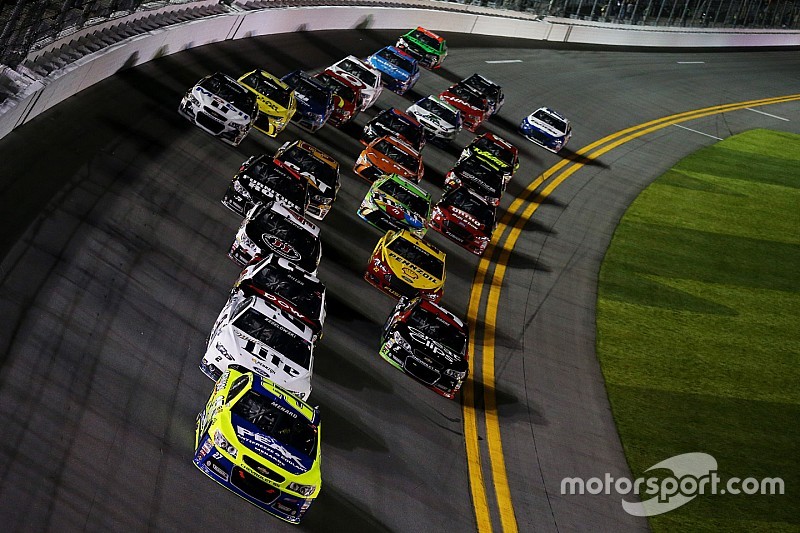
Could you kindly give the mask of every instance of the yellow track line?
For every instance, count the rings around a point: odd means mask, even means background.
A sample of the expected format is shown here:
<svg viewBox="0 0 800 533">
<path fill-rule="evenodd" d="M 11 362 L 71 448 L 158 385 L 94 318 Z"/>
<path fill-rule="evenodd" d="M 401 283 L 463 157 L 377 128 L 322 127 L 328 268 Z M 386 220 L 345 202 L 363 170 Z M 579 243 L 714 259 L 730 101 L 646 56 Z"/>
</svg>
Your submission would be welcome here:
<svg viewBox="0 0 800 533">
<path fill-rule="evenodd" d="M 586 164 L 579 160 L 565 159 L 550 168 L 528 185 L 522 195 L 515 199 L 498 226 L 499 232 L 495 232 L 489 256 L 499 249 L 499 254 L 489 288 L 484 321 L 483 361 L 482 372 L 484 387 L 484 408 L 491 472 L 502 528 L 505 533 L 517 533 L 517 524 L 506 473 L 499 423 L 496 410 L 496 398 L 494 384 L 494 352 L 496 320 L 502 284 L 505 275 L 508 259 L 525 224 L 544 200 L 565 180 Z M 629 141 L 676 123 L 744 108 L 800 100 L 800 95 L 784 96 L 710 107 L 664 117 L 611 134 L 579 150 L 575 155 L 594 159 Z M 466 443 L 471 489 L 479 533 L 492 532 L 492 525 L 487 503 L 478 443 L 477 422 L 474 401 L 474 385 L 471 377 L 465 385 L 463 404 Z M 474 333 L 486 277 L 491 262 L 490 258 L 484 257 L 480 260 L 469 299 L 468 321 Z M 527 200 L 542 183 L 570 164 L 573 164 L 551 182 L 539 194 L 536 200 L 527 206 L 520 216 L 519 211 Z M 470 338 L 470 376 L 474 376 L 475 343 L 473 334 Z M 505 235 L 513 219 L 514 223 L 510 232 Z M 601 146 L 589 156 L 584 155 Z"/>
</svg>

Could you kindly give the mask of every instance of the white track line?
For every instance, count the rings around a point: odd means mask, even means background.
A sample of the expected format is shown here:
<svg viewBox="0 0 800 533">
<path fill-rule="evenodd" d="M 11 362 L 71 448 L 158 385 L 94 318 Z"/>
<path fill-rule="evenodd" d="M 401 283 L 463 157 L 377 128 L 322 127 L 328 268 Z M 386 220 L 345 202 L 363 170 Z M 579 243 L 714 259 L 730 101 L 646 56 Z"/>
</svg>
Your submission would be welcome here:
<svg viewBox="0 0 800 533">
<path fill-rule="evenodd" d="M 705 64 L 705 62 L 703 61 L 678 61 L 677 64 Z"/>
<path fill-rule="evenodd" d="M 522 60 L 518 59 L 513 59 L 509 60 L 489 60 L 485 61 L 485 63 L 490 64 L 513 63 L 519 63 L 523 62 Z"/>
<path fill-rule="evenodd" d="M 717 140 L 722 140 L 724 139 L 709 134 L 692 129 L 677 124 L 673 124 L 673 126 L 705 136 L 710 137 Z"/>
<path fill-rule="evenodd" d="M 754 112 L 774 118 L 779 120 L 786 121 L 790 121 L 789 119 L 775 115 L 751 108 L 744 108 L 747 110 Z"/>
</svg>

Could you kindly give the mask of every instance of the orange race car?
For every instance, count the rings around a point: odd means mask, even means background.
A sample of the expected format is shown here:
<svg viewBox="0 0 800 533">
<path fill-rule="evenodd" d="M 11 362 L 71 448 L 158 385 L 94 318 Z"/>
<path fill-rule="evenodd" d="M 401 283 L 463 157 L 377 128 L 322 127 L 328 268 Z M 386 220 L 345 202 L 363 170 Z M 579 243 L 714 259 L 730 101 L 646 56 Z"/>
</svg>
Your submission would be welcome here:
<svg viewBox="0 0 800 533">
<path fill-rule="evenodd" d="M 354 167 L 354 172 L 368 181 L 373 182 L 382 175 L 397 174 L 415 183 L 420 183 L 424 172 L 424 166 L 419 152 L 403 142 L 391 136 L 382 136 L 369 143 L 359 156 Z"/>
</svg>

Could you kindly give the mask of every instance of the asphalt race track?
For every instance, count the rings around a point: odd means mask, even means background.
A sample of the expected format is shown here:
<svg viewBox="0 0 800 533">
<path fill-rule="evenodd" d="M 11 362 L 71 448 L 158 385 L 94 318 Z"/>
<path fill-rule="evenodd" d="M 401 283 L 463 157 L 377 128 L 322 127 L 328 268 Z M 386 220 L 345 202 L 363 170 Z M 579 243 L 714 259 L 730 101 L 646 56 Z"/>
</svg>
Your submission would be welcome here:
<svg viewBox="0 0 800 533">
<path fill-rule="evenodd" d="M 352 173 L 360 127 L 382 107 L 403 107 L 476 71 L 502 84 L 506 94 L 505 108 L 486 127 L 519 145 L 523 161 L 501 205 L 506 208 L 540 173 L 594 141 L 619 130 L 668 115 L 711 106 L 796 93 L 800 84 L 800 56 L 795 52 L 652 52 L 543 47 L 541 43 L 447 35 L 451 52 L 440 71 L 424 71 L 414 91 L 402 98 L 385 91 L 377 105 L 341 131 L 328 126 L 313 136 L 292 126 L 275 141 L 254 130 L 238 148 L 229 147 L 186 122 L 175 110 L 184 91 L 205 74 L 219 70 L 236 76 L 258 65 L 280 76 L 296 68 L 319 69 L 350 53 L 365 56 L 395 39 L 398 32 L 355 31 L 300 33 L 217 44 L 168 56 L 119 74 L 75 96 L 0 141 L 0 179 L 2 210 L 0 292 L 0 403 L 4 429 L 0 452 L 0 509 L 5 531 L 208 531 L 299 530 L 269 516 L 210 481 L 192 466 L 194 418 L 210 394 L 211 383 L 198 369 L 205 339 L 239 270 L 225 255 L 241 220 L 219 203 L 229 180 L 247 156 L 275 150 L 281 143 L 301 136 L 336 156 L 342 165 L 342 187 L 331 214 L 322 222 L 323 256 L 319 276 L 328 286 L 329 300 L 325 334 L 316 351 L 313 402 L 321 406 L 323 421 L 323 489 L 299 529 L 313 531 L 470 531 L 476 528 L 465 450 L 462 409 L 394 370 L 377 356 L 379 329 L 394 303 L 360 278 L 380 233 L 354 214 L 369 185 Z M 642 136 L 586 163 L 542 202 L 509 257 L 496 329 L 496 382 L 485 385 L 494 387 L 510 491 L 519 531 L 634 530 L 647 524 L 622 512 L 618 496 L 560 496 L 561 477 L 628 473 L 593 350 L 597 269 L 620 215 L 643 187 L 685 155 L 727 136 L 757 127 L 800 132 L 798 103 L 789 102 L 700 118 Z M 518 120 L 543 103 L 561 111 L 573 121 L 574 137 L 561 155 L 553 155 L 515 135 Z M 435 233 L 429 237 L 448 253 L 444 304 L 465 317 L 478 259 Z M 472 134 L 464 131 L 450 147 L 426 146 L 424 184 L 438 200 L 444 175 Z M 487 493 L 496 531 L 500 529 L 491 476 L 486 473 Z M 489 463 L 484 431 L 479 429 L 484 469 Z"/>
</svg>

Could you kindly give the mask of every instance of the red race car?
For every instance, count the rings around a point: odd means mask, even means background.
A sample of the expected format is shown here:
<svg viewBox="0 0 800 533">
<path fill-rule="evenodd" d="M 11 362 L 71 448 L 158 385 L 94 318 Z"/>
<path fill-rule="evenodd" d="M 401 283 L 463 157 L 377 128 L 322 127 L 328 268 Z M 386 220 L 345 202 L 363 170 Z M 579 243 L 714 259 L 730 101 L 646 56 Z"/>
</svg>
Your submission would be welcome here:
<svg viewBox="0 0 800 533">
<path fill-rule="evenodd" d="M 461 82 L 451 86 L 446 90 L 439 94 L 439 98 L 461 111 L 462 122 L 462 126 L 472 132 L 475 132 L 482 122 L 488 118 L 491 114 L 491 107 L 487 99 L 471 87 Z"/>
<path fill-rule="evenodd" d="M 465 185 L 459 184 L 450 189 L 445 191 L 441 198 L 434 206 L 428 223 L 428 227 L 440 233 L 463 247 L 474 254 L 482 255 L 491 239 L 496 223 L 496 206 L 492 205 L 483 197 Z"/>
<path fill-rule="evenodd" d="M 314 77 L 334 92 L 333 103 L 334 107 L 332 113 L 328 120 L 334 126 L 339 127 L 353 120 L 360 111 L 361 91 L 360 83 L 354 82 L 352 77 L 336 73 L 328 69 L 314 76 Z"/>
</svg>

